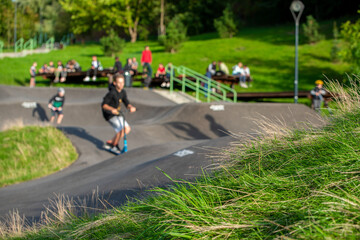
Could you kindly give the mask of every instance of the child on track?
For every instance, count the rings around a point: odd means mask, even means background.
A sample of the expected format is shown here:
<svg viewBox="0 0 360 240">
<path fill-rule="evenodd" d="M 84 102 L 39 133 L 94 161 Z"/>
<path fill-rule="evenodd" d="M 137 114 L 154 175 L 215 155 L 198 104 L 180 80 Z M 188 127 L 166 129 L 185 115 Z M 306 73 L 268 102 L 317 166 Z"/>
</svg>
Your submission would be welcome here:
<svg viewBox="0 0 360 240">
<path fill-rule="evenodd" d="M 118 145 L 120 140 L 124 135 L 130 133 L 131 129 L 128 123 L 124 120 L 123 116 L 120 116 L 121 104 L 124 103 L 127 108 L 131 113 L 136 111 L 135 107 L 131 105 L 127 97 L 126 91 L 124 89 L 124 84 L 125 80 L 123 75 L 117 75 L 115 81 L 115 88 L 111 89 L 105 96 L 102 103 L 102 112 L 105 119 L 114 129 L 116 133 L 112 140 L 105 142 L 104 148 L 108 150 L 117 155 L 121 153 L 120 149 Z"/>
<path fill-rule="evenodd" d="M 49 101 L 48 107 L 51 109 L 51 117 L 50 122 L 53 123 L 55 119 L 56 114 L 58 115 L 57 120 L 57 124 L 61 124 L 63 117 L 63 109 L 65 98 L 65 92 L 64 88 L 59 88 L 58 91 L 58 93 L 52 97 Z"/>
</svg>

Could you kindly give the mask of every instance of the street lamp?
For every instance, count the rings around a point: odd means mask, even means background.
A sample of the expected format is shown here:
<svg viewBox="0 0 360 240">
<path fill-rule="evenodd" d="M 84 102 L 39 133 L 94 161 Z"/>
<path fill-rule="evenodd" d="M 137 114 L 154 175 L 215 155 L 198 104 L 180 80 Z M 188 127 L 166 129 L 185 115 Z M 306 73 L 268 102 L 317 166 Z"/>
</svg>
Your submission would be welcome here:
<svg viewBox="0 0 360 240">
<path fill-rule="evenodd" d="M 17 34 L 16 29 L 17 31 L 17 4 L 16 0 L 12 0 L 13 3 L 14 1 L 15 6 L 14 21 L 14 50 L 16 53 L 16 48 Z"/>
<path fill-rule="evenodd" d="M 297 103 L 298 101 L 298 39 L 299 25 L 299 21 L 302 13 L 304 9 L 304 4 L 299 0 L 295 0 L 291 3 L 290 8 L 290 10 L 294 18 L 295 22 L 295 71 L 294 90 L 294 102 Z"/>
</svg>

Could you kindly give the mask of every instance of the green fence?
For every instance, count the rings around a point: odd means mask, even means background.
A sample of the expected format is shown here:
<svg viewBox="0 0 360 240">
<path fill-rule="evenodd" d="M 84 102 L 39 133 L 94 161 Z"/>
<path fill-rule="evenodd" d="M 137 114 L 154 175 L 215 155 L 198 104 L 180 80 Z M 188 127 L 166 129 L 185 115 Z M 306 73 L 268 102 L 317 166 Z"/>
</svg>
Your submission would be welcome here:
<svg viewBox="0 0 360 240">
<path fill-rule="evenodd" d="M 174 87 L 174 83 L 176 82 L 182 85 L 181 86 L 182 92 L 185 92 L 187 88 L 195 91 L 196 96 L 196 100 L 200 101 L 200 95 L 203 95 L 207 100 L 207 102 L 216 101 L 220 101 L 237 102 L 237 93 L 235 90 L 228 86 L 215 81 L 203 75 L 184 66 L 171 66 L 169 74 L 170 74 L 170 91 L 172 94 Z M 233 98 L 227 98 L 227 93 L 233 92 Z M 175 76 L 175 72 L 177 73 L 178 77 Z M 168 69 L 168 66 L 165 68 Z"/>
</svg>

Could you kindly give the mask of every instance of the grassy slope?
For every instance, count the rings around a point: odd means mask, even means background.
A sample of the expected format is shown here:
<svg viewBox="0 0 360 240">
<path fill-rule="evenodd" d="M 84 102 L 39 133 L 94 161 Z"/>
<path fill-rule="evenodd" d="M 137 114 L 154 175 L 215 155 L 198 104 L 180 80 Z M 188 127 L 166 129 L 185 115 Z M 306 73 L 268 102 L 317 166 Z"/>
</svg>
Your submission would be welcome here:
<svg viewBox="0 0 360 240">
<path fill-rule="evenodd" d="M 67 138 L 58 130 L 52 127 L 45 127 L 30 126 L 22 128 L 16 128 L 1 132 L 0 133 L 0 187 L 33 179 L 48 175 L 64 168 L 68 166 L 77 159 L 77 154 L 75 149 Z"/>
<path fill-rule="evenodd" d="M 222 60 L 228 65 L 229 69 L 239 61 L 249 65 L 253 76 L 255 80 L 252 89 L 237 89 L 241 91 L 272 91 L 293 90 L 294 68 L 294 43 L 293 26 L 280 26 L 268 28 L 248 28 L 241 30 L 235 38 L 229 39 L 219 39 L 216 34 L 205 34 L 190 38 L 183 46 L 178 53 L 174 54 L 164 52 L 162 47 L 155 41 L 145 42 L 139 41 L 133 44 L 127 43 L 123 52 L 120 56 L 124 65 L 127 57 L 135 57 L 139 60 L 144 46 L 149 45 L 153 53 L 154 60 L 152 65 L 155 70 L 160 62 L 165 64 L 172 61 L 175 65 L 184 65 L 204 74 L 205 69 L 212 60 Z M 7 58 L 0 60 L 0 84 L 23 85 L 28 84 L 29 78 L 28 70 L 33 61 L 37 61 L 39 66 L 46 62 L 61 60 L 65 62 L 72 58 L 76 59 L 85 71 L 89 65 L 92 55 L 98 55 L 104 67 L 111 67 L 114 61 L 112 58 L 103 56 L 99 45 L 83 45 L 70 46 L 63 50 L 54 51 L 47 54 L 36 54 L 22 58 L 14 59 Z M 324 79 L 324 74 L 331 79 L 343 79 L 345 74 L 349 69 L 349 65 L 342 63 L 334 64 L 330 62 L 331 40 L 325 40 L 315 45 L 301 44 L 299 48 L 299 90 L 308 90 L 313 87 L 314 79 Z M 49 82 L 44 82 L 38 77 L 38 84 L 47 86 Z"/>
<path fill-rule="evenodd" d="M 358 89 L 356 88 L 351 108 L 344 111 L 349 104 L 338 108 L 327 126 L 323 129 L 287 131 L 279 126 L 277 135 L 271 132 L 268 137 L 243 145 L 239 144 L 225 150 L 222 159 L 226 159 L 220 169 L 211 176 L 205 175 L 193 183 L 186 183 L 176 180 L 170 189 L 158 189 L 153 192 L 160 194 L 115 210 L 110 210 L 108 214 L 94 216 L 76 217 L 70 214 L 60 222 L 56 221 L 44 228 L 30 232 L 17 239 L 51 239 L 55 238 L 68 239 L 222 239 L 272 239 L 276 238 L 309 239 L 359 239 L 360 180 L 359 176 L 360 138 L 360 115 Z"/>
</svg>

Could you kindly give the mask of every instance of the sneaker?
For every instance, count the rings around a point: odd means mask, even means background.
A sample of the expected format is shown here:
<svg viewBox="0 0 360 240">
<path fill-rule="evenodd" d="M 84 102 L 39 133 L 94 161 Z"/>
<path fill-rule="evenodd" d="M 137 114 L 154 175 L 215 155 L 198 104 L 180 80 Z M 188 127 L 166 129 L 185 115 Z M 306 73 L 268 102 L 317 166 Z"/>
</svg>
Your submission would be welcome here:
<svg viewBox="0 0 360 240">
<path fill-rule="evenodd" d="M 169 81 L 166 85 L 167 89 L 168 88 L 170 87 L 170 83 Z"/>
<path fill-rule="evenodd" d="M 161 87 L 165 87 L 166 86 L 166 82 L 163 82 L 161 85 Z"/>
<path fill-rule="evenodd" d="M 111 143 L 106 142 L 103 147 L 104 149 L 109 150 L 112 148 L 112 147 Z"/>
<path fill-rule="evenodd" d="M 92 81 L 96 81 L 96 76 L 93 76 L 92 79 Z"/>
<path fill-rule="evenodd" d="M 120 155 L 121 153 L 121 152 L 118 148 L 117 146 L 114 146 L 110 148 L 109 151 L 117 155 Z"/>
<path fill-rule="evenodd" d="M 87 82 L 91 80 L 90 79 L 89 76 L 86 76 L 83 81 Z"/>
</svg>

